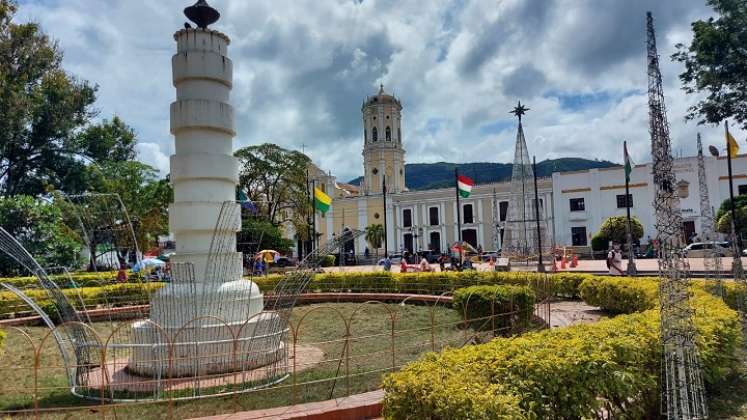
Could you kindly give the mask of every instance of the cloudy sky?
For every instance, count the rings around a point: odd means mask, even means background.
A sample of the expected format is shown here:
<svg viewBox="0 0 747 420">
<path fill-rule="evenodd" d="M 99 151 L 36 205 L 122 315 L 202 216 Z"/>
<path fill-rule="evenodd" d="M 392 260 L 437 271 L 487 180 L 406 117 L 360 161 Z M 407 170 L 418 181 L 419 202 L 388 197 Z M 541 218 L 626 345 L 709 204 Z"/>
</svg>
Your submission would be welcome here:
<svg viewBox="0 0 747 420">
<path fill-rule="evenodd" d="M 573 156 L 621 161 L 622 139 L 627 139 L 635 162 L 649 161 L 649 149 L 646 88 L 645 11 L 654 11 L 674 151 L 681 154 L 694 154 L 696 133 L 700 130 L 706 143 L 723 143 L 723 128 L 699 126 L 683 119 L 686 110 L 697 98 L 684 95 L 677 80 L 682 66 L 669 60 L 674 44 L 691 40 L 690 22 L 712 13 L 701 0 L 209 0 L 223 15 L 214 27 L 232 38 L 229 55 L 234 62 L 233 104 L 236 110 L 237 147 L 264 142 L 305 150 L 321 166 L 345 181 L 362 173 L 360 105 L 366 95 L 375 94 L 380 82 L 403 102 L 403 135 L 408 162 L 512 161 L 516 124 L 508 111 L 520 100 L 531 108 L 524 121 L 529 151 L 539 159 Z M 17 21 L 37 20 L 65 52 L 64 66 L 70 73 L 99 84 L 97 107 L 105 119 L 117 114 L 138 131 L 140 159 L 167 172 L 173 140 L 169 133 L 169 105 L 175 98 L 169 63 L 175 48 L 172 36 L 186 20 L 180 11 L 193 0 L 21 0 Z M 735 131 L 740 144 L 747 133 Z"/>
</svg>

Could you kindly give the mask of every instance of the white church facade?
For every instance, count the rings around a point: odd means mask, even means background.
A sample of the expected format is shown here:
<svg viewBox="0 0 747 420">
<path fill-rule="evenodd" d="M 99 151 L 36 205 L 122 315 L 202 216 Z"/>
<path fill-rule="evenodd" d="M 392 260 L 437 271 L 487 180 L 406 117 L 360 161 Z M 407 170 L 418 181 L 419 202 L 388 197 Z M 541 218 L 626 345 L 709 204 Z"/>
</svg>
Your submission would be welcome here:
<svg viewBox="0 0 747 420">
<path fill-rule="evenodd" d="M 460 211 L 462 239 L 487 251 L 500 249 L 510 196 L 510 181 L 475 185 L 469 198 L 462 199 L 457 210 L 455 187 L 411 191 L 406 187 L 405 144 L 401 122 L 402 106 L 400 100 L 385 92 L 382 86 L 376 95 L 366 98 L 362 106 L 363 178 L 360 186 L 341 183 L 331 174 L 312 164 L 309 172 L 315 183 L 333 199 L 330 210 L 324 215 L 317 212 L 314 223 L 320 244 L 329 240 L 346 228 L 362 230 L 373 224 L 385 225 L 388 252 L 429 250 L 444 251 L 459 238 L 456 212 Z M 550 233 L 547 246 L 571 246 L 589 249 L 592 238 L 606 218 L 626 214 L 624 172 L 621 166 L 570 172 L 555 172 L 552 177 L 538 178 L 538 194 L 540 205 L 540 218 Z M 674 170 L 677 178 L 686 235 L 701 233 L 697 156 L 675 159 Z M 638 218 L 644 227 L 644 241 L 647 236 L 655 237 L 653 200 L 654 192 L 650 163 L 634 166 L 630 181 L 631 215 Z M 730 195 L 725 158 L 706 156 L 705 163 L 711 205 L 715 210 Z M 747 193 L 747 154 L 733 158 L 734 194 Z M 356 253 L 362 253 L 369 245 L 362 236 L 355 243 Z M 292 239 L 295 233 L 289 227 L 285 235 Z M 386 188 L 386 210 L 384 204 L 384 184 Z"/>
</svg>

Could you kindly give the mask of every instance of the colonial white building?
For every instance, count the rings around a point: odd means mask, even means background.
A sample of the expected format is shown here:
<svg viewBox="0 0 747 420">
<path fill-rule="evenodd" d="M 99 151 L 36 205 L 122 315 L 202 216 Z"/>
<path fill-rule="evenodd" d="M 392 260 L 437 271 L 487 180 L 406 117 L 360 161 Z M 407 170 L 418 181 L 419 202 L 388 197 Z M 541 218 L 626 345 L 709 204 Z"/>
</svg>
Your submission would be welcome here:
<svg viewBox="0 0 747 420">
<path fill-rule="evenodd" d="M 552 181 L 556 244 L 589 246 L 592 235 L 596 233 L 605 219 L 611 216 L 624 216 L 626 212 L 624 171 L 622 167 L 616 167 L 553 174 Z M 675 158 L 674 166 L 684 223 L 683 229 L 688 238 L 694 233 L 700 236 L 701 228 L 699 190 L 697 167 L 697 157 Z M 644 229 L 644 241 L 647 236 L 655 237 L 654 188 L 651 163 L 634 166 L 628 188 L 632 199 L 631 215 L 639 219 Z M 723 201 L 729 197 L 728 172 L 726 158 L 706 156 L 704 160 L 709 196 L 714 213 Z M 747 155 L 740 155 L 731 161 L 734 183 L 734 195 L 747 194 Z"/>
<path fill-rule="evenodd" d="M 402 105 L 399 99 L 385 92 L 382 86 L 376 95 L 366 98 L 362 106 L 362 129 L 363 179 L 360 187 L 337 182 L 335 176 L 313 165 L 309 171 L 318 186 L 333 198 L 332 206 L 325 215 L 316 214 L 315 225 L 320 242 L 330 240 L 344 228 L 364 229 L 374 223 L 386 226 L 387 248 L 389 252 L 426 250 L 444 251 L 459 238 L 455 187 L 410 192 L 406 185 L 405 168 L 405 141 L 401 124 Z M 540 218 L 551 233 L 544 248 L 550 245 L 588 247 L 592 238 L 607 217 L 626 214 L 624 172 L 622 167 L 553 173 L 551 178 L 538 178 L 538 193 L 540 205 Z M 510 194 L 510 181 L 476 185 L 469 198 L 460 200 L 462 239 L 486 250 L 500 249 Z M 684 230 L 688 236 L 701 231 L 697 165 L 697 157 L 675 159 L 675 170 L 684 218 Z M 635 166 L 631 175 L 630 192 L 632 199 L 631 215 L 638 218 L 644 226 L 644 238 L 655 235 L 654 194 L 650 163 Z M 711 205 L 715 210 L 729 195 L 726 160 L 708 156 L 705 163 Z M 740 155 L 733 160 L 734 188 L 735 194 L 747 193 L 747 155 Z M 355 245 L 357 254 L 369 246 L 361 236 Z M 382 185 L 386 185 L 386 211 Z M 289 228 L 287 236 L 293 238 L 294 232 Z"/>
</svg>

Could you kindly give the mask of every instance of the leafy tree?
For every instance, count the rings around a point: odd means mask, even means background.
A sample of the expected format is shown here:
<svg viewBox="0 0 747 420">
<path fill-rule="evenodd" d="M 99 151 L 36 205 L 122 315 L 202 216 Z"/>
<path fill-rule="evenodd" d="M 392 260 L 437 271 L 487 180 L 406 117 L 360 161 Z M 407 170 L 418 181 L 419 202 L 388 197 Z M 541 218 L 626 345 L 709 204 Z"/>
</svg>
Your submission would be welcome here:
<svg viewBox="0 0 747 420">
<path fill-rule="evenodd" d="M 23 194 L 36 195 L 52 189 L 59 189 L 65 182 L 79 190 L 82 185 L 79 179 L 85 171 L 82 161 L 74 158 L 74 154 L 83 152 L 77 137 L 78 130 L 85 125 L 94 114 L 91 107 L 94 102 L 96 88 L 85 81 L 80 81 L 65 73 L 61 66 L 62 54 L 57 44 L 44 35 L 37 23 L 14 24 L 12 20 L 17 8 L 13 0 L 0 0 L 0 194 L 7 195 Z"/>
<path fill-rule="evenodd" d="M 248 216 L 242 219 L 242 229 L 239 235 L 238 244 L 238 250 L 246 254 L 256 252 L 262 249 L 273 249 L 280 252 L 286 252 L 290 250 L 293 244 L 291 240 L 284 238 L 280 229 L 275 225 L 263 217 Z"/>
<path fill-rule="evenodd" d="M 378 249 L 382 247 L 385 232 L 382 224 L 374 224 L 366 227 L 365 230 L 365 238 L 368 243 L 375 251 L 378 256 Z"/>
<path fill-rule="evenodd" d="M 55 203 L 48 202 L 29 196 L 18 195 L 11 197 L 0 197 L 0 226 L 14 236 L 25 249 L 45 268 L 56 266 L 77 267 L 80 247 L 62 221 L 60 209 Z M 28 275 L 29 273 L 3 253 L 0 257 L 0 275 Z"/>
<path fill-rule="evenodd" d="M 266 143 L 264 144 L 245 147 L 236 151 L 235 155 L 239 160 L 239 186 L 246 191 L 248 196 L 254 203 L 261 214 L 265 215 L 268 221 L 277 226 L 287 222 L 293 223 L 302 240 L 308 238 L 308 218 L 312 210 L 309 197 L 307 193 L 307 169 L 311 159 L 302 153 L 285 149 L 275 144 Z"/>
<path fill-rule="evenodd" d="M 598 236 L 607 241 L 613 241 L 624 245 L 627 241 L 627 218 L 624 216 L 614 216 L 607 218 L 602 224 Z M 631 216 L 632 239 L 634 242 L 640 239 L 643 235 L 643 226 L 637 218 Z"/>
<path fill-rule="evenodd" d="M 733 118 L 747 130 L 747 48 L 747 3 L 743 0 L 708 0 L 707 4 L 713 8 L 719 16 L 715 19 L 712 17 L 705 21 L 699 20 L 692 23 L 693 37 L 692 43 L 688 46 L 681 44 L 676 45 L 678 50 L 671 58 L 685 64 L 685 71 L 679 76 L 687 93 L 707 92 L 707 96 L 689 109 L 687 119 L 700 119 L 699 123 L 710 123 L 717 124 L 728 118 Z"/>
<path fill-rule="evenodd" d="M 730 213 L 731 205 L 731 199 L 727 197 L 721 204 L 718 209 L 716 213 L 715 220 L 719 220 L 726 214 Z M 747 194 L 743 194 L 735 197 L 734 200 L 735 205 L 735 209 L 739 209 L 747 206 Z"/>
<path fill-rule="evenodd" d="M 747 232 L 747 207 L 742 206 L 735 209 L 737 224 L 737 235 L 744 236 Z M 724 212 L 721 216 L 716 218 L 716 230 L 721 233 L 727 234 L 731 234 L 731 222 L 732 218 L 730 212 Z"/>
<path fill-rule="evenodd" d="M 715 215 L 716 229 L 719 233 L 731 234 L 731 199 L 728 198 L 723 201 Z M 737 219 L 736 218 L 737 235 L 743 236 L 747 234 L 747 194 L 743 194 L 735 197 L 734 200 Z"/>
</svg>

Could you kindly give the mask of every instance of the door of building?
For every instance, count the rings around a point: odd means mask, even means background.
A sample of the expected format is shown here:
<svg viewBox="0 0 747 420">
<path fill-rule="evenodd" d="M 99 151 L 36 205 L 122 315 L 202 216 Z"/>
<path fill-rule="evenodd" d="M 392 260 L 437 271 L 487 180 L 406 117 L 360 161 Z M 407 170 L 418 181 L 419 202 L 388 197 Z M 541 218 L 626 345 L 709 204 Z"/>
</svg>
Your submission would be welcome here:
<svg viewBox="0 0 747 420">
<path fill-rule="evenodd" d="M 466 229 L 462 231 L 462 240 L 468 243 L 472 246 L 476 248 L 478 244 L 477 243 L 477 231 L 474 229 Z"/>
<path fill-rule="evenodd" d="M 695 222 L 693 221 L 684 221 L 683 224 L 683 231 L 685 238 L 684 238 L 686 243 L 692 243 L 691 238 L 693 238 L 695 233 Z"/>
</svg>

